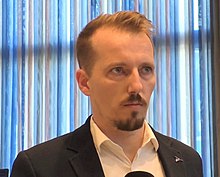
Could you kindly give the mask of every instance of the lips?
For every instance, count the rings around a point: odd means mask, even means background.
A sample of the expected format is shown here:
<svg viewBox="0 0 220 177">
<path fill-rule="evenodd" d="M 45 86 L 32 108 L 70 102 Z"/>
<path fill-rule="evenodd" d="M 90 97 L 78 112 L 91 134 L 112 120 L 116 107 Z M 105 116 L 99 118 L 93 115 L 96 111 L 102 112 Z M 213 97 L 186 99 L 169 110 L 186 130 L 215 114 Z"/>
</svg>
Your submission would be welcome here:
<svg viewBox="0 0 220 177">
<path fill-rule="evenodd" d="M 128 102 L 123 105 L 125 106 L 143 106 L 144 103 L 140 102 Z"/>
<path fill-rule="evenodd" d="M 131 94 L 126 100 L 122 102 L 123 107 L 124 106 L 128 106 L 137 107 L 147 105 L 146 101 L 138 94 Z"/>
</svg>

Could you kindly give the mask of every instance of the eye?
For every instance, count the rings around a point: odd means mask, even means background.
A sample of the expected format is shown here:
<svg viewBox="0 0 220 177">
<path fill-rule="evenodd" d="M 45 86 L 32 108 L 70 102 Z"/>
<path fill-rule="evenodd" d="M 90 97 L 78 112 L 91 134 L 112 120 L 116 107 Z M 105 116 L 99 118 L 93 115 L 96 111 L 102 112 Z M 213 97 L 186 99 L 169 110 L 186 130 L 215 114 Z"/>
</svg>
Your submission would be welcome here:
<svg viewBox="0 0 220 177">
<path fill-rule="evenodd" d="M 148 75 L 153 73 L 154 72 L 154 68 L 150 66 L 144 66 L 142 67 L 141 67 L 139 71 L 142 76 Z"/>
<path fill-rule="evenodd" d="M 111 72 L 112 73 L 116 75 L 119 75 L 124 73 L 124 71 L 122 67 L 116 67 L 112 69 Z"/>
<path fill-rule="evenodd" d="M 128 71 L 123 67 L 121 66 L 114 66 L 116 67 L 112 67 L 109 71 L 107 75 L 108 78 L 112 80 L 120 80 L 125 77 L 126 77 Z"/>
</svg>

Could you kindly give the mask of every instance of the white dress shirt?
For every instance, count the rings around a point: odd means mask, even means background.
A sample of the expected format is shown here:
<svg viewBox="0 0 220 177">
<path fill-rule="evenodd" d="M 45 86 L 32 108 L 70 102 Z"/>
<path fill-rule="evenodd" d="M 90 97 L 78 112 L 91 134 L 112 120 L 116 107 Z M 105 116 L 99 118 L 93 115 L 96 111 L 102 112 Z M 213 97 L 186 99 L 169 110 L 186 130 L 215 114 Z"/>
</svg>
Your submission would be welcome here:
<svg viewBox="0 0 220 177">
<path fill-rule="evenodd" d="M 105 176 L 106 177 L 124 177 L 128 172 L 135 171 L 145 171 L 149 172 L 155 176 L 153 177 L 166 177 L 161 163 L 159 159 L 157 151 L 159 147 L 158 141 L 152 131 L 147 122 L 144 123 L 145 128 L 144 137 L 144 141 L 142 145 L 137 152 L 137 153 L 132 163 L 129 159 L 125 154 L 122 148 L 118 145 L 111 141 L 99 128 L 91 118 L 90 124 L 91 128 L 91 132 L 95 146 L 99 156 Z"/>
</svg>

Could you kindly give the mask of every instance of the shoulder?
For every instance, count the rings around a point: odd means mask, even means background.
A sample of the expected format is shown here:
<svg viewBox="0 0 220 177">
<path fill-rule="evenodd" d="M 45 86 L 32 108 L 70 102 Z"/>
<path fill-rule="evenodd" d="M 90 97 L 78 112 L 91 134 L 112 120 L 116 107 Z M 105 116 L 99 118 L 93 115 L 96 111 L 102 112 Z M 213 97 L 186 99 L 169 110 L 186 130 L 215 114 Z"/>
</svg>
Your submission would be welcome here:
<svg viewBox="0 0 220 177">
<path fill-rule="evenodd" d="M 178 140 L 174 138 L 164 135 L 153 130 L 157 139 L 159 143 L 159 147 L 158 152 L 161 159 L 164 164 L 173 164 L 173 162 L 184 162 L 182 163 L 177 163 L 180 164 L 184 164 L 185 168 L 187 174 L 191 174 L 188 176 L 204 176 L 202 175 L 203 173 L 202 160 L 198 152 L 190 146 L 186 144 L 185 144 Z"/>
<path fill-rule="evenodd" d="M 11 176 L 13 177 L 17 177 L 21 176 L 28 177 L 36 176 L 37 173 L 39 177 L 40 176 L 44 176 L 44 174 L 48 174 L 55 173 L 55 168 L 56 169 L 63 164 L 59 163 L 60 159 L 66 165 L 68 162 L 68 156 L 71 152 L 66 151 L 65 144 L 67 144 L 69 140 L 73 133 L 69 133 L 67 134 L 59 137 L 37 145 L 33 147 L 23 151 L 19 152 L 19 153 L 15 160 L 13 164 Z"/>
<path fill-rule="evenodd" d="M 74 132 L 70 132 L 72 133 L 68 133 L 54 138 L 38 144 L 28 149 L 23 151 L 24 152 L 30 154 L 34 154 L 38 152 L 43 153 L 41 154 L 47 153 L 48 155 L 48 152 L 51 153 L 59 149 L 61 149 L 67 146 L 71 139 L 74 135 Z M 51 151 L 48 151 L 49 150 Z"/>
<path fill-rule="evenodd" d="M 198 152 L 192 147 L 191 146 L 184 143 L 172 137 L 165 135 L 162 134 L 156 131 L 154 131 L 155 135 L 156 136 L 159 143 L 159 146 L 161 146 L 161 148 L 168 147 L 166 148 L 174 149 L 179 152 L 187 159 L 193 159 L 200 162 L 201 160 L 201 158 Z"/>
<path fill-rule="evenodd" d="M 81 149 L 85 147 L 86 142 L 91 142 L 89 132 L 89 128 L 88 124 L 84 124 L 79 128 L 74 131 L 39 144 L 32 147 L 26 150 L 20 152 L 14 162 L 12 170 L 12 177 L 22 176 L 27 177 L 35 176 L 37 173 L 39 177 L 40 176 L 66 176 L 59 174 L 62 171 L 59 169 L 66 169 L 65 173 L 72 173 L 70 164 L 70 160 L 76 155 L 78 149 Z"/>
<path fill-rule="evenodd" d="M 88 122 L 87 120 L 87 122 L 72 132 L 56 137 L 52 139 L 36 145 L 24 151 L 25 153 L 30 154 L 38 154 L 39 153 L 43 155 L 55 153 L 57 153 L 58 150 L 60 154 L 60 152 L 61 150 L 72 149 L 73 146 L 80 144 L 84 144 L 84 141 L 88 141 L 90 138 L 90 128 Z"/>
</svg>

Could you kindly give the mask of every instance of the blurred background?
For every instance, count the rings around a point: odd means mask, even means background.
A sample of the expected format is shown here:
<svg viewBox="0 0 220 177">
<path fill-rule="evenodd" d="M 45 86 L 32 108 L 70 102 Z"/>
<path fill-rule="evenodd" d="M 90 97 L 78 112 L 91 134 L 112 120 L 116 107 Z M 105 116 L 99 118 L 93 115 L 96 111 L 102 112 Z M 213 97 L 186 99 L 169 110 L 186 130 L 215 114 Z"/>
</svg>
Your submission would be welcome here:
<svg viewBox="0 0 220 177">
<path fill-rule="evenodd" d="M 102 13 L 113 13 L 117 11 L 126 10 L 138 11 L 151 20 L 155 28 L 154 37 L 157 84 L 152 97 L 147 117 L 150 124 L 156 129 L 164 134 L 171 136 L 189 145 L 199 152 L 203 160 L 204 177 L 218 177 L 220 172 L 220 59 L 220 0 L 81 0 L 0 0 L 0 168 L 6 168 L 11 169 L 14 160 L 18 152 L 50 139 L 74 130 L 81 125 L 92 112 L 88 98 L 78 90 L 74 74 L 78 66 L 75 58 L 74 47 L 77 36 L 83 27 L 92 19 Z"/>
</svg>

